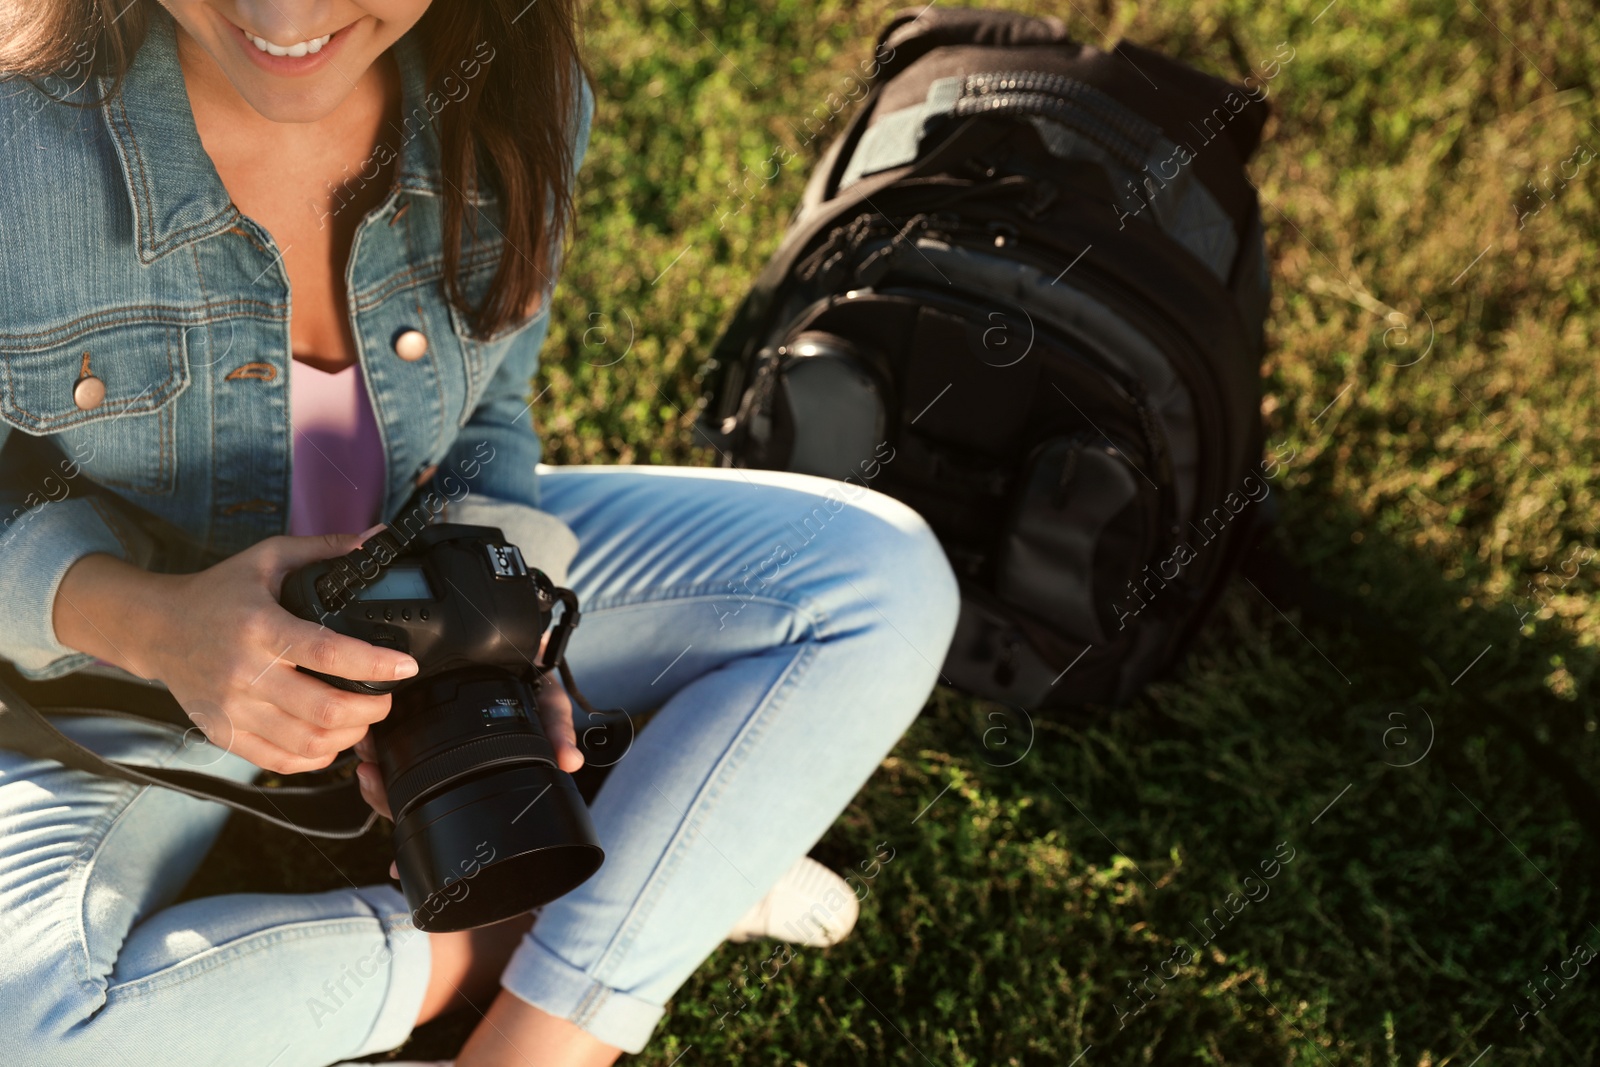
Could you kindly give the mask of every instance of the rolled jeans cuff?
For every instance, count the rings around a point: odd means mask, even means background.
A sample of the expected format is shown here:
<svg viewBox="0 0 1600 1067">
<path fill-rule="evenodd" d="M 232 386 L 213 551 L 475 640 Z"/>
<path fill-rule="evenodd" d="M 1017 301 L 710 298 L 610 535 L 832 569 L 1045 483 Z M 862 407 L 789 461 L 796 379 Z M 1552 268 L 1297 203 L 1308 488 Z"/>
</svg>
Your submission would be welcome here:
<svg viewBox="0 0 1600 1067">
<path fill-rule="evenodd" d="M 382 927 L 386 944 L 377 952 L 388 955 L 389 985 L 377 1017 L 365 1042 L 353 1055 L 359 1056 L 391 1050 L 403 1044 L 413 1030 L 427 990 L 431 968 L 431 951 L 426 934 L 416 928 L 403 894 L 390 884 L 360 887 L 356 892 L 372 908 Z"/>
<path fill-rule="evenodd" d="M 601 1041 L 631 1054 L 642 1051 L 666 1008 L 604 985 L 558 956 L 531 933 L 525 936 L 502 975 L 501 984 L 507 991 L 527 1003 L 557 1017 L 568 1020 Z"/>
</svg>

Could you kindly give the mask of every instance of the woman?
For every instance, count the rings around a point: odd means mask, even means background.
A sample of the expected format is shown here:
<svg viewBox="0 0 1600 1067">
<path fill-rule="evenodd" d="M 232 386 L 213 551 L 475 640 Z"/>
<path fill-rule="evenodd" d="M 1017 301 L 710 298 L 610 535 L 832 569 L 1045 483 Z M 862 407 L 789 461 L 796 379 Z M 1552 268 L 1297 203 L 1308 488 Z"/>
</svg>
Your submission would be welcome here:
<svg viewBox="0 0 1600 1067">
<path fill-rule="evenodd" d="M 305 896 L 237 895 L 170 903 L 221 828 L 220 806 L 68 771 L 53 762 L 0 751 L 0 1012 L 28 1063 L 320 1065 L 397 1046 L 415 1025 L 498 983 L 501 990 L 460 1055 L 459 1064 L 603 1064 L 643 1047 L 669 996 L 828 827 L 921 707 L 955 626 L 956 586 L 935 540 L 914 513 L 869 490 L 797 476 L 703 469 L 540 468 L 528 397 L 594 104 L 578 59 L 571 0 L 431 4 L 406 0 L 54 0 L 0 26 L 5 181 L 0 182 L 0 481 L 7 524 L 0 541 L 0 655 L 36 679 L 91 668 L 160 680 L 210 740 L 188 745 L 165 728 L 110 717 L 62 718 L 61 729 L 114 759 L 200 767 L 235 778 L 324 767 L 388 712 L 389 698 L 339 693 L 295 667 L 366 679 L 414 674 L 410 657 L 316 630 L 276 606 L 282 576 L 303 563 L 349 551 L 368 528 L 422 498 L 447 520 L 494 524 L 585 605 L 568 658 L 597 703 L 659 712 L 612 771 L 592 810 L 608 859 L 596 877 L 537 916 L 462 935 L 418 935 L 393 884 Z M 564 698 L 541 709 L 565 770 L 582 763 Z M 362 766 L 369 801 L 385 806 L 371 765 Z"/>
</svg>

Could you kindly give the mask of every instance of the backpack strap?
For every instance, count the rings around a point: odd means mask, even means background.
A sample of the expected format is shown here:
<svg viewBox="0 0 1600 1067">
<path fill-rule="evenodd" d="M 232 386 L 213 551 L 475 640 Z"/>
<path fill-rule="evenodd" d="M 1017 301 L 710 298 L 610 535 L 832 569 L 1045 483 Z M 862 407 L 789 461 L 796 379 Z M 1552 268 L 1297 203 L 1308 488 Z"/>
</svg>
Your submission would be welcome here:
<svg viewBox="0 0 1600 1067">
<path fill-rule="evenodd" d="M 877 83 L 885 82 L 932 49 L 955 45 L 973 45 L 1002 47 L 1072 43 L 1073 39 L 1061 19 L 1054 17 L 1036 17 L 1007 12 L 977 9 L 940 8 L 930 7 L 906 9 L 895 15 L 880 34 L 874 55 L 878 62 Z"/>
<path fill-rule="evenodd" d="M 225 805 L 309 836 L 339 839 L 360 837 L 377 817 L 361 796 L 353 777 L 310 786 L 258 787 L 191 770 L 135 766 L 107 759 L 62 734 L 22 692 L 27 690 L 56 714 L 107 714 L 194 728 L 192 723 L 166 691 L 146 684 L 95 676 L 36 683 L 23 678 L 9 665 L 0 665 L 0 746 L 29 756 L 51 759 L 69 768 L 142 786 L 158 786 Z"/>
<path fill-rule="evenodd" d="M 1002 45 L 1074 43 L 1062 20 L 1052 17 L 1041 18 L 995 11 L 926 7 L 901 11 L 884 27 L 875 46 L 871 90 L 831 149 L 831 156 L 824 164 L 828 178 L 821 188 L 823 198 L 832 196 L 839 186 L 843 171 L 856 155 L 859 141 L 875 108 L 879 89 L 917 59 L 933 49 L 950 45 Z"/>
</svg>

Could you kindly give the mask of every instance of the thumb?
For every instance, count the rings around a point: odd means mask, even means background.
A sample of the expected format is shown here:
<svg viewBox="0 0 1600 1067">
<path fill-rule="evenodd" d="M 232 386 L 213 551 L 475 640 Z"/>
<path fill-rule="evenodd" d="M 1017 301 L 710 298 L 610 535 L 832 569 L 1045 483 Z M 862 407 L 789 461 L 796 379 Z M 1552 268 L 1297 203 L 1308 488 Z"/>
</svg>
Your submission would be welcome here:
<svg viewBox="0 0 1600 1067">
<path fill-rule="evenodd" d="M 312 562 L 338 557 L 359 548 L 368 538 L 386 527 L 380 523 L 358 534 L 341 533 L 306 536 L 281 536 L 272 539 L 272 564 L 277 571 L 285 573 Z"/>
</svg>

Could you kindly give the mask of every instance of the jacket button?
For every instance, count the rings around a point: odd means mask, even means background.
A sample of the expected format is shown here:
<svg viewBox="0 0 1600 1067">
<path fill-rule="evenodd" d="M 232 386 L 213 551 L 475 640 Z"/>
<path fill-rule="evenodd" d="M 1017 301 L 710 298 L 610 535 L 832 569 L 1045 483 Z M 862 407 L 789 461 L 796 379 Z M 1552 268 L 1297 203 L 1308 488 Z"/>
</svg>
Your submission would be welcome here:
<svg viewBox="0 0 1600 1067">
<path fill-rule="evenodd" d="M 413 328 L 406 328 L 396 334 L 393 341 L 393 347 L 396 354 L 402 359 L 408 361 L 415 361 L 422 358 L 428 350 L 428 340 L 422 332 Z"/>
<path fill-rule="evenodd" d="M 73 389 L 73 398 L 76 405 L 81 410 L 88 411 L 97 408 L 104 401 L 106 392 L 103 380 L 91 374 L 79 378 Z"/>
</svg>

